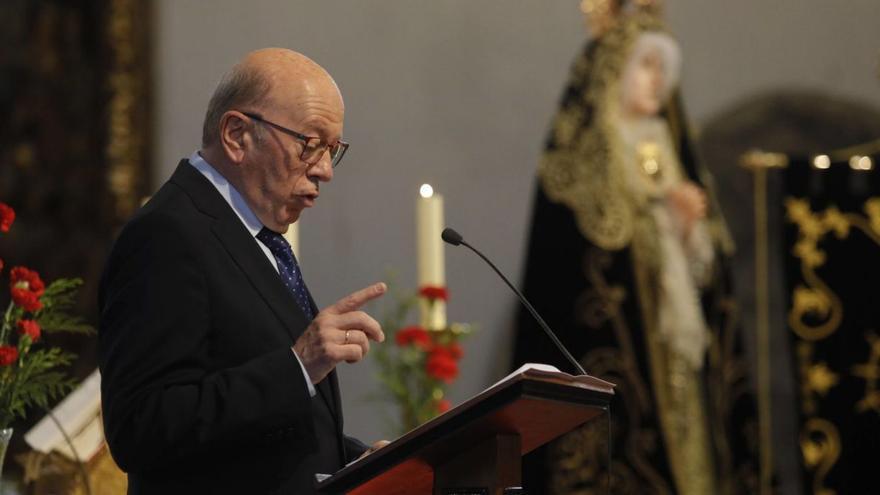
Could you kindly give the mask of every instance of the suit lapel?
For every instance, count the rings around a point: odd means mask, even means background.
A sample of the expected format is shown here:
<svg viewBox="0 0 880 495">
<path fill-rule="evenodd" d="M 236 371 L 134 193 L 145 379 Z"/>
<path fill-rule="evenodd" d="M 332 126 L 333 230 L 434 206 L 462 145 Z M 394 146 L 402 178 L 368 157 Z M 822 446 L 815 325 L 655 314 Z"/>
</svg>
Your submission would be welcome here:
<svg viewBox="0 0 880 495">
<path fill-rule="evenodd" d="M 183 188 L 200 210 L 214 218 L 212 231 L 229 254 L 281 322 L 292 342 L 296 341 L 308 325 L 309 321 L 263 252 L 232 209 L 210 182 L 186 160 L 182 160 L 170 180 Z M 334 372 L 331 379 L 325 380 L 316 388 L 330 410 L 338 427 L 340 423 L 338 411 L 338 388 Z M 317 309 L 311 300 L 314 314 L 317 314 Z"/>
<path fill-rule="evenodd" d="M 199 209 L 213 218 L 212 231 L 237 265 L 249 280 L 254 288 L 264 299 L 282 323 L 290 337 L 295 340 L 306 326 L 308 322 L 258 245 L 229 205 L 210 182 L 185 160 L 180 163 L 171 180 L 186 191 Z"/>
</svg>

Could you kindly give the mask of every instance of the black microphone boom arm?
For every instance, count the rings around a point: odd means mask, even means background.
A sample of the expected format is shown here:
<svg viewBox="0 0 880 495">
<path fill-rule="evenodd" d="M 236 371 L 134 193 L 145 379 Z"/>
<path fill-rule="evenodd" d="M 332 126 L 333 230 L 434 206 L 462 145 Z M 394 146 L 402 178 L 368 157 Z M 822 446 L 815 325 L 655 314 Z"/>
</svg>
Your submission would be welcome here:
<svg viewBox="0 0 880 495">
<path fill-rule="evenodd" d="M 528 301 L 521 293 L 489 259 L 478 250 L 466 242 L 460 234 L 451 228 L 445 228 L 441 235 L 444 241 L 452 245 L 463 245 L 474 252 L 488 264 L 517 296 L 521 302 L 539 324 L 546 334 L 577 371 L 579 375 L 588 375 L 580 364 L 570 353 L 543 319 Z"/>
</svg>

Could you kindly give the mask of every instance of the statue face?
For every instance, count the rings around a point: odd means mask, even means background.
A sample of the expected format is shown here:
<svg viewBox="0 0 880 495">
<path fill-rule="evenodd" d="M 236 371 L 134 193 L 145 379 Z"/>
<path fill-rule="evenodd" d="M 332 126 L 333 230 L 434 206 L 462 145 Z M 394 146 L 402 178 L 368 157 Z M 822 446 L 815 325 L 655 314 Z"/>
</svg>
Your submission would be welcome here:
<svg viewBox="0 0 880 495">
<path fill-rule="evenodd" d="M 623 112 L 630 116 L 641 117 L 657 115 L 661 109 L 665 75 L 663 59 L 659 47 L 646 46 L 636 49 L 627 64 L 623 73 L 621 84 L 621 101 Z"/>
</svg>

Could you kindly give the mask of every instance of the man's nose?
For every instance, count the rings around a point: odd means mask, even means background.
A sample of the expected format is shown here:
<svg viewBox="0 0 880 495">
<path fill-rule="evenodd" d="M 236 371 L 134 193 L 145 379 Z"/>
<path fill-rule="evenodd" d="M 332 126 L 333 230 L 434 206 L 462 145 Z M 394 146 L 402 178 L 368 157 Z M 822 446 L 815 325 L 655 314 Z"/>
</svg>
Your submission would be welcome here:
<svg viewBox="0 0 880 495">
<path fill-rule="evenodd" d="M 329 150 L 323 153 L 318 161 L 309 167 L 307 174 L 309 177 L 313 177 L 323 182 L 328 182 L 332 180 L 334 175 L 333 171 L 332 162 L 329 151 Z"/>
</svg>

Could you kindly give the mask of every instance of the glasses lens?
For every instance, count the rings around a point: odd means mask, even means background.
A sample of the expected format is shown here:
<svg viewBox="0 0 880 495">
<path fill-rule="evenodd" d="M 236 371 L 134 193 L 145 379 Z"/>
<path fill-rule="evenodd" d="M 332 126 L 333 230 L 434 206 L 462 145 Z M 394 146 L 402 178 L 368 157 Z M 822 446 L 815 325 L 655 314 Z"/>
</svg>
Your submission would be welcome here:
<svg viewBox="0 0 880 495">
<path fill-rule="evenodd" d="M 314 140 L 303 146 L 303 151 L 300 158 L 307 163 L 312 165 L 321 160 L 325 152 L 329 152 L 331 164 L 334 168 L 340 162 L 348 146 L 345 142 L 338 142 L 332 146 L 322 143 L 318 143 Z"/>
<path fill-rule="evenodd" d="M 326 146 L 321 144 L 317 139 L 311 140 L 303 145 L 303 150 L 301 156 L 302 160 L 310 164 L 317 162 L 323 154 L 326 149 Z"/>
<path fill-rule="evenodd" d="M 338 142 L 330 148 L 330 154 L 331 158 L 332 166 L 335 167 L 339 164 L 348 148 L 348 144 L 343 142 Z"/>
<path fill-rule="evenodd" d="M 340 153 L 341 149 L 341 145 L 337 143 L 329 148 L 329 149 L 331 160 L 335 162 Z"/>
</svg>

